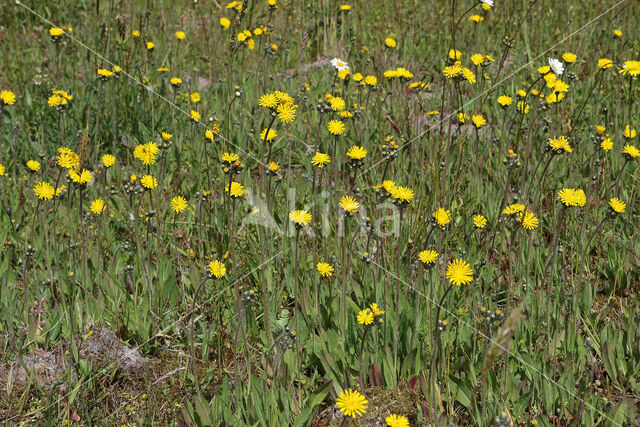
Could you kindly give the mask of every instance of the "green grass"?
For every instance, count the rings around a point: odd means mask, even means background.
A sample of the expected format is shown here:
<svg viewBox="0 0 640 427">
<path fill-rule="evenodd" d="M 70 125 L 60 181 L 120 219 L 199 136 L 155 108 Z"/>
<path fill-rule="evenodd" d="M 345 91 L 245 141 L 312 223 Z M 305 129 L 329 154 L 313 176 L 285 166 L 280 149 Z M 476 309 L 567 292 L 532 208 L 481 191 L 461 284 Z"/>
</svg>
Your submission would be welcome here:
<svg viewBox="0 0 640 427">
<path fill-rule="evenodd" d="M 624 138 L 625 127 L 640 129 L 637 78 L 619 73 L 626 60 L 640 60 L 636 17 L 640 12 L 637 2 L 608 0 L 603 2 L 498 1 L 489 12 L 469 1 L 352 2 L 347 14 L 333 1 L 279 1 L 275 11 L 262 1 L 251 1 L 237 14 L 217 2 L 11 2 L 1 5 L 0 89 L 14 92 L 16 104 L 0 107 L 0 199 L 0 362 L 7 365 L 43 351 L 61 351 L 70 362 L 55 387 L 11 382 L 0 368 L 0 419 L 8 422 L 113 424 L 342 425 L 335 399 L 348 388 L 359 390 L 369 401 L 367 412 L 344 425 L 381 425 L 391 413 L 407 416 L 411 424 L 513 425 L 628 425 L 637 423 L 640 353 L 638 346 L 638 159 L 624 160 L 623 147 L 639 140 Z M 78 357 L 83 338 L 95 327 L 107 327 L 149 359 L 146 374 L 134 374 Z M 551 93 L 538 69 L 569 51 L 578 56 L 561 78 L 570 86 L 561 102 L 548 104 L 533 92 Z M 298 106 L 295 120 L 287 125 L 258 104 L 261 96 L 276 90 L 287 92 Z M 59 147 L 71 148 L 94 179 L 78 186 L 56 162 Z M 442 77 L 450 47 L 477 78 L 475 83 Z M 445 272 L 453 259 L 467 260 L 474 275 L 469 284 L 451 286 Z M 148 167 L 134 157 L 135 146 L 151 141 L 162 144 L 162 131 L 173 135 Z M 409 205 L 399 206 L 386 190 L 373 188 L 385 178 L 416 192 Z M 538 227 L 529 231 L 503 208 L 521 202 L 538 218 Z M 585 206 L 564 208 L 556 195 L 564 187 L 582 189 L 587 197 Z M 41 181 L 67 189 L 51 200 L 38 200 L 32 189 Z M 358 323 L 356 316 L 374 302 L 385 312 L 370 327 Z M 553 155 L 547 149 L 550 138 L 567 136 L 573 152 Z M 46 104 L 54 89 L 74 96 L 61 112 Z M 308 226 L 296 229 L 288 215 L 294 209 L 308 210 L 314 218 Z M 335 56 L 349 62 L 351 80 L 340 80 L 329 62 Z M 343 98 L 349 118 L 321 103 L 327 94 Z M 361 166 L 347 161 L 346 151 L 355 144 L 368 149 Z M 253 34 L 255 49 L 237 43 L 237 33 L 262 27 L 263 35 Z M 224 167 L 233 169 L 232 181 L 242 184 L 246 192 L 235 200 L 224 191 L 231 179 Z M 359 212 L 347 217 L 338 203 L 347 194 L 359 201 Z M 206 266 L 215 259 L 226 264 L 223 278 L 211 278 Z M 611 216 L 608 201 L 615 196 L 626 202 L 625 213 Z M 331 163 L 320 169 L 310 162 L 316 151 L 331 154 Z M 329 120 L 344 120 L 345 133 L 335 137 L 326 130 Z M 390 80 L 383 73 L 401 66 L 415 77 Z M 432 215 L 439 207 L 450 211 L 450 223 L 437 226 Z M 418 254 L 427 248 L 439 252 L 434 264 L 422 265 Z M 159 184 L 151 191 L 129 183 L 153 175 Z M 355 72 L 378 77 L 373 89 L 355 82 Z M 188 200 L 187 210 L 175 214 L 170 201 L 179 194 Z M 224 152 L 238 153 L 242 166 L 227 166 L 220 160 Z M 98 81 L 97 69 L 112 69 L 121 66 L 120 76 Z M 470 58 L 478 52 L 494 59 L 487 67 L 475 67 Z M 73 29 L 54 43 L 48 29 L 65 25 Z M 322 278 L 315 267 L 321 261 L 335 268 L 331 277 Z M 279 133 L 271 145 L 259 137 L 268 126 Z M 91 202 L 99 198 L 106 202 L 103 214 L 91 213 Z M 482 113 L 488 123 L 476 131 L 470 117 Z M 599 148 L 606 133 L 614 143 L 610 152 Z M 599 71 L 599 58 L 611 58 L 614 67 Z M 476 230 L 472 218 L 485 215 L 487 226 Z M 514 99 L 504 110 L 496 100 L 502 94 Z M 116 156 L 112 168 L 101 164 L 104 153 Z M 206 129 L 220 129 L 212 142 L 203 137 Z M 387 138 L 395 140 L 396 153 L 388 158 Z M 265 170 L 269 160 L 281 165 L 274 175 Z M 521 99 L 530 106 L 526 115 L 515 109 Z M 38 172 L 26 167 L 29 159 L 41 163 Z M 385 48 L 385 37 L 395 38 L 396 48 Z M 430 84 L 423 90 L 409 86 L 419 80 Z M 181 77 L 181 87 L 172 89 L 170 78 Z M 221 16 L 232 20 L 228 29 L 219 26 Z M 470 116 L 462 126 L 457 121 L 459 111 Z M 476 25 L 468 19 L 475 13 L 485 18 Z M 191 109 L 202 114 L 199 121 L 190 120 Z M 174 32 L 183 30 L 187 37 L 179 42 Z"/>
</svg>

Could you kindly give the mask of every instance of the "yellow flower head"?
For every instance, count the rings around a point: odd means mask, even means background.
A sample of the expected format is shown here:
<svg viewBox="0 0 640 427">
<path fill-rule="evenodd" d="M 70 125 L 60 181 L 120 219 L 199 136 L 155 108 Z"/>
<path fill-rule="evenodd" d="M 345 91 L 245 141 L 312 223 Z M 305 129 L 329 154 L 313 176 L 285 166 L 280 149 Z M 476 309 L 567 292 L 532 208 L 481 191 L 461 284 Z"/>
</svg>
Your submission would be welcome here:
<svg viewBox="0 0 640 427">
<path fill-rule="evenodd" d="M 625 75 L 629 75 L 633 77 L 640 75 L 640 60 L 626 60 L 628 61 L 624 61 L 623 67 L 619 70 L 619 73 Z"/>
<path fill-rule="evenodd" d="M 336 135 L 341 135 L 344 131 L 345 130 L 345 126 L 343 122 L 338 120 L 332 120 L 328 123 L 327 127 L 328 131 L 332 134 L 338 136 Z"/>
<path fill-rule="evenodd" d="M 501 107 L 506 107 L 512 104 L 513 100 L 513 98 L 509 96 L 505 95 L 500 95 L 497 100 Z"/>
<path fill-rule="evenodd" d="M 73 169 L 69 169 L 68 174 L 72 181 L 80 185 L 86 184 L 92 181 L 93 175 L 89 170 L 83 169 L 79 172 L 72 168 Z"/>
<path fill-rule="evenodd" d="M 517 213 L 522 213 L 520 212 L 524 211 L 525 207 L 523 204 L 519 203 L 515 203 L 510 205 L 509 205 L 503 209 L 502 214 L 507 215 L 513 215 Z"/>
<path fill-rule="evenodd" d="M 390 427 L 409 427 L 410 425 L 408 419 L 404 416 L 395 414 L 391 414 L 391 415 L 385 418 L 385 423 Z"/>
<path fill-rule="evenodd" d="M 214 278 L 219 278 L 217 279 L 224 277 L 226 274 L 226 269 L 225 264 L 218 260 L 212 260 L 208 265 L 208 271 L 210 276 Z"/>
<path fill-rule="evenodd" d="M 333 275 L 334 269 L 331 265 L 325 262 L 319 262 L 316 267 L 318 272 L 322 277 L 327 278 L 325 277 L 330 277 Z"/>
<path fill-rule="evenodd" d="M 349 214 L 353 214 L 356 213 L 359 207 L 359 203 L 355 200 L 357 199 L 347 195 L 342 197 L 339 204 L 342 209 Z"/>
<path fill-rule="evenodd" d="M 304 210 L 295 210 L 290 212 L 289 219 L 299 227 L 306 226 L 310 223 L 312 219 L 312 215 L 308 211 Z"/>
<path fill-rule="evenodd" d="M 623 135 L 626 139 L 632 139 L 636 137 L 637 136 L 637 132 L 635 129 L 631 128 L 629 124 L 627 124 L 624 130 Z"/>
<path fill-rule="evenodd" d="M 394 198 L 396 203 L 403 204 L 410 204 L 415 195 L 415 191 L 408 187 L 406 187 L 393 185 L 388 191 L 390 195 Z M 386 180 L 383 184 L 383 188 L 385 185 Z"/>
<path fill-rule="evenodd" d="M 562 136 L 555 138 L 551 138 L 549 141 L 549 146 L 554 152 L 558 154 L 566 152 L 567 153 L 572 153 L 572 148 L 569 143 L 566 137 Z"/>
<path fill-rule="evenodd" d="M 92 212 L 97 215 L 99 215 L 104 211 L 105 205 L 104 201 L 99 198 L 92 201 L 90 207 L 91 212 Z"/>
<path fill-rule="evenodd" d="M 449 279 L 450 283 L 456 286 L 459 286 L 463 284 L 467 284 L 471 282 L 473 278 L 473 271 L 470 266 L 469 263 L 461 259 L 456 259 L 448 263 L 446 274 L 446 278 Z"/>
<path fill-rule="evenodd" d="M 316 152 L 314 156 L 312 157 L 311 161 L 312 165 L 316 166 L 320 168 L 324 167 L 326 164 L 330 163 L 330 159 L 331 160 L 329 155 L 324 153 Z"/>
<path fill-rule="evenodd" d="M 371 325 L 373 323 L 374 317 L 373 313 L 368 309 L 364 309 L 359 312 L 357 316 L 357 320 L 359 324 L 367 325 Z"/>
<path fill-rule="evenodd" d="M 277 137 L 277 131 L 274 129 L 268 129 L 268 133 L 266 127 L 261 133 L 259 138 L 263 141 L 269 142 L 273 140 Z"/>
<path fill-rule="evenodd" d="M 1 91 L 0 92 L 0 106 L 6 106 L 13 105 L 15 102 L 15 94 L 11 91 L 7 90 L 3 90 Z"/>
<path fill-rule="evenodd" d="M 145 188 L 151 190 L 157 187 L 158 183 L 156 178 L 150 175 L 144 175 L 141 179 L 141 185 Z"/>
<path fill-rule="evenodd" d="M 636 147 L 632 145 L 626 145 L 623 149 L 623 155 L 628 159 L 634 159 L 640 157 L 640 150 Z"/>
<path fill-rule="evenodd" d="M 223 29 L 227 29 L 230 25 L 231 23 L 229 19 L 225 17 L 221 17 L 219 21 L 220 25 Z"/>
<path fill-rule="evenodd" d="M 626 207 L 626 203 L 619 199 L 615 197 L 609 200 L 609 204 L 610 208 L 613 213 L 618 214 L 624 213 L 624 211 Z"/>
<path fill-rule="evenodd" d="M 441 207 L 441 208 L 437 209 L 433 214 L 433 217 L 436 224 L 440 227 L 444 227 L 448 224 L 449 224 L 452 218 L 451 213 L 450 211 L 445 209 Z"/>
<path fill-rule="evenodd" d="M 242 196 L 243 195 L 245 191 L 244 186 L 239 183 L 234 181 L 231 184 L 230 190 L 228 184 L 225 188 L 225 193 L 229 194 L 230 196 L 234 198 L 238 198 Z"/>
<path fill-rule="evenodd" d="M 487 218 L 482 215 L 477 214 L 473 218 L 473 223 L 475 228 L 481 229 L 485 228 L 485 227 L 487 223 Z"/>
<path fill-rule="evenodd" d="M 586 195 L 582 189 L 562 188 L 558 194 L 558 198 L 564 206 L 568 207 L 573 206 L 583 207 L 586 203 Z"/>
<path fill-rule="evenodd" d="M 367 154 L 367 150 L 361 146 L 353 145 L 347 151 L 346 155 L 349 159 L 356 160 L 361 160 L 365 158 Z"/>
<path fill-rule="evenodd" d="M 176 38 L 180 41 L 185 39 L 186 35 L 185 32 L 181 31 L 177 31 L 175 34 Z"/>
<path fill-rule="evenodd" d="M 170 205 L 171 205 L 171 209 L 176 213 L 180 213 L 186 209 L 187 205 L 187 201 L 184 197 L 180 196 L 176 196 L 172 198 Z"/>
<path fill-rule="evenodd" d="M 116 157 L 110 154 L 104 154 L 102 157 L 102 162 L 104 166 L 104 167 L 108 168 L 114 165 L 116 159 L 114 158 Z"/>
<path fill-rule="evenodd" d="M 34 186 L 33 191 L 36 197 L 41 200 L 48 200 L 52 199 L 55 193 L 54 187 L 50 184 L 44 181 L 41 181 Z"/>
<path fill-rule="evenodd" d="M 435 262 L 437 259 L 439 255 L 435 250 L 423 250 L 418 254 L 418 258 L 420 262 L 424 264 L 426 266 L 432 266 Z"/>
<path fill-rule="evenodd" d="M 538 227 L 538 218 L 530 211 L 528 210 L 520 214 L 520 222 L 523 228 L 530 231 Z"/>
</svg>

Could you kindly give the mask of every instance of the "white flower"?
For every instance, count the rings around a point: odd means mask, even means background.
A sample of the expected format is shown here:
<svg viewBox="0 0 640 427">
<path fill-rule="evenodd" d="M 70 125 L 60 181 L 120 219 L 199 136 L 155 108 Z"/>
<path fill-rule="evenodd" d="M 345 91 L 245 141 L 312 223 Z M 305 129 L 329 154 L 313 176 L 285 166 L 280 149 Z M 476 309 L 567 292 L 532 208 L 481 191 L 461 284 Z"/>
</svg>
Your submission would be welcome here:
<svg viewBox="0 0 640 427">
<path fill-rule="evenodd" d="M 558 60 L 553 58 L 549 58 L 548 60 L 550 68 L 551 68 L 554 73 L 558 76 L 562 75 L 564 71 L 564 65 Z"/>
<path fill-rule="evenodd" d="M 494 6 L 494 1 L 492 0 L 481 0 L 481 2 L 488 5 L 492 7 Z"/>
<path fill-rule="evenodd" d="M 337 71 L 344 70 L 349 70 L 349 68 L 348 64 L 344 61 L 338 58 L 334 58 L 331 60 L 331 64 Z"/>
</svg>

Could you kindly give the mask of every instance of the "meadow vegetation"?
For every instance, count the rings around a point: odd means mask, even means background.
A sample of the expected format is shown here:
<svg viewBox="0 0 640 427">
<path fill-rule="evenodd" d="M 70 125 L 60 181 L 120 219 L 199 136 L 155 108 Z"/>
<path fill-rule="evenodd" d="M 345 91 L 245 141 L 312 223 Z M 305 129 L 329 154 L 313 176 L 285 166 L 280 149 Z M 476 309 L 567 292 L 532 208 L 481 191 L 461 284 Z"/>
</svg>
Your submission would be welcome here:
<svg viewBox="0 0 640 427">
<path fill-rule="evenodd" d="M 64 425 L 267 425 L 271 426 L 546 425 L 636 425 L 640 419 L 639 208 L 640 48 L 637 1 L 462 0 L 352 1 L 315 0 L 173 1 L 19 1 L 0 4 L 0 419 L 9 424 Z"/>
</svg>

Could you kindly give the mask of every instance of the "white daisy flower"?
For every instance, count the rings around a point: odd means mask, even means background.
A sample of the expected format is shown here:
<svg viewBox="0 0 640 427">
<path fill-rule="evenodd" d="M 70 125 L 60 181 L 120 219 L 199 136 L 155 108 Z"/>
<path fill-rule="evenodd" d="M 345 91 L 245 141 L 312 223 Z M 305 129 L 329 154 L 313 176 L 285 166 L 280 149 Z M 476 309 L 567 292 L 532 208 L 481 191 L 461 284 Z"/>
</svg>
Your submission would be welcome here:
<svg viewBox="0 0 640 427">
<path fill-rule="evenodd" d="M 481 0 L 481 2 L 488 5 L 492 7 L 494 6 L 494 1 L 492 0 Z"/>
<path fill-rule="evenodd" d="M 552 58 L 548 58 L 548 62 L 550 67 L 554 73 L 558 76 L 562 75 L 564 71 L 564 65 L 559 60 Z"/>
<path fill-rule="evenodd" d="M 334 58 L 331 60 L 331 64 L 337 71 L 344 70 L 349 70 L 349 66 L 348 66 L 347 62 L 344 61 L 338 58 Z"/>
</svg>

